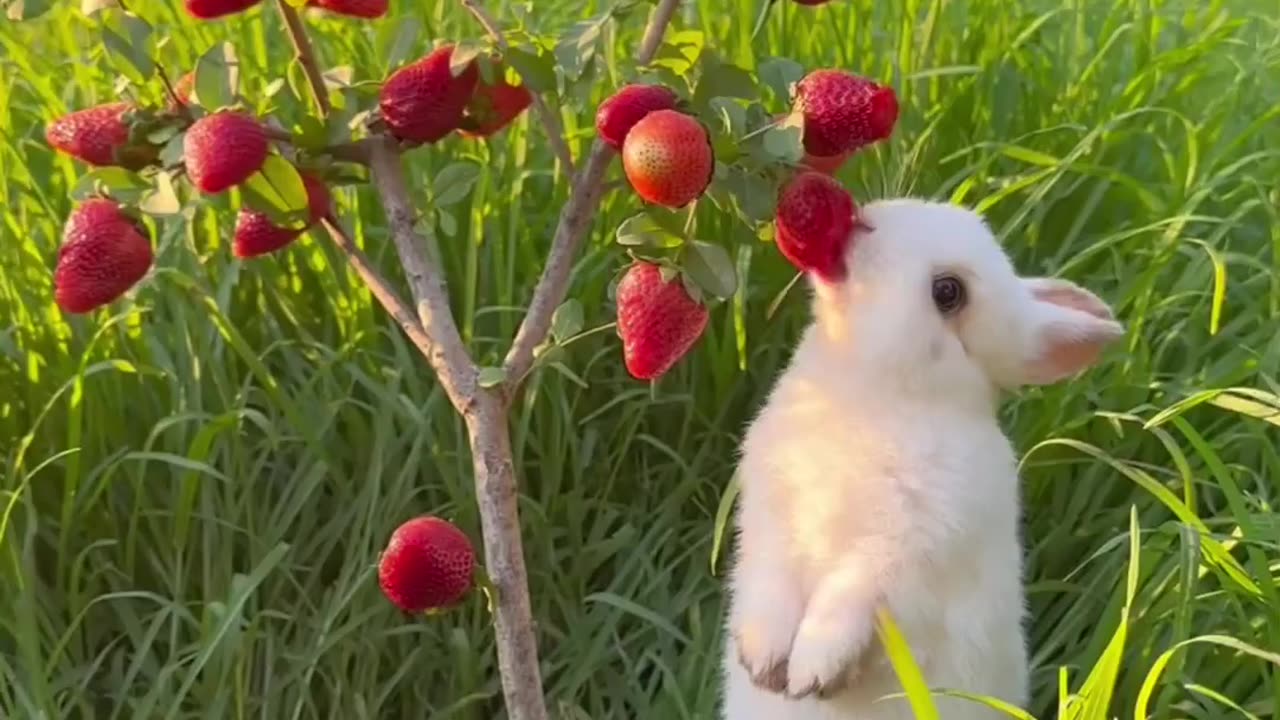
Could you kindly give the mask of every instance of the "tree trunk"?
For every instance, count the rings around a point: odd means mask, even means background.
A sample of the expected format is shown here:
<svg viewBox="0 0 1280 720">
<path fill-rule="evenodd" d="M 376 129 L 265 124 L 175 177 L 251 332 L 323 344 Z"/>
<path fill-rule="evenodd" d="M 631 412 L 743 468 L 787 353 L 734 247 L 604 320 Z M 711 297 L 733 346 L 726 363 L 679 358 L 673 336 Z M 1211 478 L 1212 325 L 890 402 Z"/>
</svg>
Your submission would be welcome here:
<svg viewBox="0 0 1280 720">
<path fill-rule="evenodd" d="M 487 570 L 496 591 L 494 601 L 494 622 L 499 667 L 508 717 L 512 720 L 547 720 L 548 716 L 542 691 L 534 622 L 532 616 L 519 522 L 517 483 L 514 468 L 505 402 L 495 389 L 477 390 L 474 403 L 465 414 L 473 457 L 475 490 L 480 512 Z"/>
</svg>

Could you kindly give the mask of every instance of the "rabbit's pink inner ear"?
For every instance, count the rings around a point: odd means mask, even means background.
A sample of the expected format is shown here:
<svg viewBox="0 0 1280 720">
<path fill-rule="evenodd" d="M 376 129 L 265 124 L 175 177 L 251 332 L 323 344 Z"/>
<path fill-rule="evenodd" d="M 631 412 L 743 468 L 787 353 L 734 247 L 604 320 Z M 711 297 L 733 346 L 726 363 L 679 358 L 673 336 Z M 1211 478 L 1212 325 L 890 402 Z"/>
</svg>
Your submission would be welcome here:
<svg viewBox="0 0 1280 720">
<path fill-rule="evenodd" d="M 1035 278 L 1026 281 L 1035 300 L 1087 313 L 1099 319 L 1108 320 L 1113 319 L 1113 313 L 1107 304 L 1091 292 L 1069 281 L 1050 278 Z"/>
<path fill-rule="evenodd" d="M 1028 383 L 1040 385 L 1050 384 L 1073 376 L 1095 364 L 1098 360 L 1106 346 L 1123 336 L 1123 328 L 1114 321 L 1101 319 L 1091 314 L 1071 311 L 1072 319 L 1058 319 L 1042 327 L 1037 334 L 1033 355 L 1025 368 Z"/>
</svg>

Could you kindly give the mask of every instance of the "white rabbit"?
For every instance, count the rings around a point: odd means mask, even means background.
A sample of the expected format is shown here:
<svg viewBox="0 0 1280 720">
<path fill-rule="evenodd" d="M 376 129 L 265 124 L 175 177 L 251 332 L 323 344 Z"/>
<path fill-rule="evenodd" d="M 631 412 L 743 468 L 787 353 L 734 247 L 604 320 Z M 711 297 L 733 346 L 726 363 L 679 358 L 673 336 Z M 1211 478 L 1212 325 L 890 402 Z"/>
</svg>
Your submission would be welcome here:
<svg viewBox="0 0 1280 720">
<path fill-rule="evenodd" d="M 952 205 L 903 198 L 867 204 L 847 252 L 848 277 L 837 284 L 814 279 L 814 318 L 766 404 L 745 435 L 739 471 L 741 490 L 724 655 L 726 720 L 907 720 L 913 716 L 905 699 L 875 700 L 902 691 L 875 633 L 876 608 L 886 606 L 902 630 L 930 686 L 992 696 L 1021 707 L 1028 702 L 1028 658 L 1025 646 L 1019 491 L 1015 456 L 995 417 L 1001 391 L 1065 379 L 1093 364 L 1104 347 L 1125 334 L 1104 301 L 1067 280 L 1020 278 L 980 215 Z M 943 720 L 994 720 L 1008 716 L 973 701 L 934 696 Z"/>
</svg>

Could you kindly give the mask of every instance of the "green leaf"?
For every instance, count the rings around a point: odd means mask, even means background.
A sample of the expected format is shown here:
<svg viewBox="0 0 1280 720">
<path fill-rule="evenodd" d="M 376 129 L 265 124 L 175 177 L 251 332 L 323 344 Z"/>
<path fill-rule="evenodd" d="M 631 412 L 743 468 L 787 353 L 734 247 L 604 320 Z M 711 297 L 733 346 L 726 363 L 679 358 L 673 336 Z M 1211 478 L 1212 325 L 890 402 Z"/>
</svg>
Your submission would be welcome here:
<svg viewBox="0 0 1280 720">
<path fill-rule="evenodd" d="M 649 63 L 649 67 L 665 69 L 681 77 L 686 76 L 696 65 L 703 51 L 705 43 L 704 34 L 698 30 L 687 29 L 671 33 L 660 47 L 653 60 Z"/>
<path fill-rule="evenodd" d="M 467 68 L 485 48 L 481 43 L 469 40 L 463 40 L 455 44 L 450 59 L 450 72 L 455 77 L 461 76 Z"/>
<path fill-rule="evenodd" d="M 694 104 L 699 107 L 707 107 L 712 97 L 735 97 L 745 99 L 755 99 L 758 95 L 758 89 L 755 80 L 750 72 L 738 66 L 723 61 L 714 53 L 708 52 L 703 55 L 701 75 L 698 80 L 694 96 Z"/>
<path fill-rule="evenodd" d="M 332 89 L 339 89 L 352 86 L 354 80 L 355 72 L 354 68 L 349 65 L 344 65 L 330 68 L 321 74 L 326 86 Z"/>
<path fill-rule="evenodd" d="M 718 164 L 731 164 L 742 155 L 742 136 L 747 133 L 746 111 L 739 100 L 722 97 L 711 98 L 708 111 L 711 119 L 707 126 L 711 136 L 714 154 Z"/>
<path fill-rule="evenodd" d="M 296 137 L 298 145 L 308 148 L 316 148 L 324 146 L 330 141 L 333 130 L 332 126 L 326 127 L 327 123 L 314 115 L 307 113 L 298 114 L 298 120 L 295 124 L 292 134 Z M 346 131 L 341 126 L 339 130 Z"/>
<path fill-rule="evenodd" d="M 139 203 L 139 208 L 144 212 L 153 216 L 168 216 L 178 214 L 182 207 L 170 174 L 166 172 L 160 172 L 155 175 L 155 183 L 153 191 L 147 194 Z"/>
<path fill-rule="evenodd" d="M 458 231 L 457 221 L 451 212 L 438 206 L 435 210 L 437 218 L 437 222 L 442 233 L 449 237 L 455 237 Z"/>
<path fill-rule="evenodd" d="M 502 367 L 482 367 L 478 372 L 477 382 L 483 388 L 489 388 L 497 386 L 505 382 L 507 377 L 506 372 Z"/>
<path fill-rule="evenodd" d="M 727 251 L 720 246 L 695 239 L 689 246 L 684 263 L 684 269 L 705 292 L 723 299 L 733 295 L 737 287 L 737 275 L 735 266 Z"/>
<path fill-rule="evenodd" d="M 718 128 L 723 134 L 735 138 L 743 136 L 747 133 L 747 118 L 746 111 L 738 100 L 731 98 L 718 96 L 709 100 L 709 108 L 712 114 L 718 122 Z"/>
<path fill-rule="evenodd" d="M 394 33 L 385 51 L 381 54 L 385 58 L 387 70 L 396 68 L 409 58 L 415 47 L 419 38 L 423 35 L 422 22 L 417 16 L 409 15 L 401 19 L 395 27 Z"/>
<path fill-rule="evenodd" d="M 478 178 L 481 169 L 477 164 L 469 162 L 455 162 L 445 167 L 432 181 L 432 200 L 436 206 L 447 206 L 455 204 L 465 198 Z"/>
<path fill-rule="evenodd" d="M 297 168 L 282 156 L 273 153 L 269 155 L 260 170 L 239 186 L 243 201 L 249 207 L 265 214 L 279 227 L 298 228 L 305 226 L 309 218 L 309 205 L 306 190 Z"/>
<path fill-rule="evenodd" d="M 748 171 L 738 166 L 728 166 L 718 165 L 718 170 L 711 186 L 711 197 L 721 209 L 727 211 L 731 209 L 724 204 L 731 202 L 737 212 L 749 225 L 771 221 L 776 213 L 777 189 L 773 181 L 758 173 Z M 718 171 L 720 167 L 724 168 L 723 172 Z"/>
<path fill-rule="evenodd" d="M 594 56 L 604 25 L 612 16 L 607 12 L 593 18 L 581 21 L 570 27 L 561 37 L 555 48 L 555 56 L 566 77 L 571 80 L 578 79 Z"/>
<path fill-rule="evenodd" d="M 722 493 L 715 517 L 713 531 L 713 542 L 710 557 L 711 575 L 715 576 L 719 559 L 728 527 L 732 519 L 731 513 L 734 503 L 740 492 L 740 476 L 736 471 L 731 477 L 729 483 Z"/>
<path fill-rule="evenodd" d="M 12 21 L 17 22 L 34 19 L 44 14 L 50 10 L 53 4 L 52 0 L 11 0 L 6 5 L 6 18 Z"/>
<path fill-rule="evenodd" d="M 162 167 L 174 167 L 184 163 L 185 151 L 184 145 L 185 137 L 185 132 L 180 132 L 169 139 L 162 149 L 159 155 L 159 160 Z"/>
<path fill-rule="evenodd" d="M 763 134 L 762 146 L 766 154 L 771 158 L 777 161 L 787 163 L 798 163 L 804 158 L 805 152 L 802 141 L 803 137 L 802 127 L 778 125 L 770 128 Z"/>
<path fill-rule="evenodd" d="M 702 287 L 694 277 L 689 272 L 684 272 L 679 274 L 679 278 L 688 296 L 695 302 L 703 305 L 705 292 Z"/>
<path fill-rule="evenodd" d="M 758 73 L 761 81 L 774 92 L 776 101 L 789 104 L 791 100 L 791 89 L 794 84 L 799 82 L 805 75 L 805 69 L 803 65 L 789 58 L 781 57 L 774 57 L 764 61 L 759 65 Z"/>
<path fill-rule="evenodd" d="M 104 24 L 102 31 L 103 44 L 114 66 L 133 81 L 141 83 L 150 78 L 155 69 L 155 63 L 151 56 L 152 46 L 150 39 L 152 31 L 151 26 L 140 18 L 126 13 L 119 13 L 115 29 Z"/>
<path fill-rule="evenodd" d="M 616 242 L 621 245 L 631 247 L 669 248 L 681 246 L 685 241 L 682 233 L 663 226 L 656 217 L 648 212 L 641 212 L 623 221 L 619 226 L 616 232 Z"/>
<path fill-rule="evenodd" d="M 537 48 L 527 48 L 512 46 L 505 52 L 504 57 L 508 64 L 516 70 L 525 86 L 532 92 L 541 94 L 555 91 L 557 87 L 554 60 L 554 56 L 549 53 L 540 52 Z"/>
<path fill-rule="evenodd" d="M 551 324 L 551 334 L 556 343 L 561 343 L 580 332 L 584 324 L 584 310 L 580 301 L 571 298 L 562 303 L 553 314 Z"/>
<path fill-rule="evenodd" d="M 81 177 L 71 192 L 72 199 L 83 200 L 95 194 L 104 193 L 121 202 L 134 202 L 145 192 L 151 189 L 151 184 L 138 174 L 121 167 L 99 167 L 92 170 Z"/>
<path fill-rule="evenodd" d="M 177 135 L 182 132 L 181 126 L 172 124 L 163 125 L 147 133 L 146 138 L 147 142 L 153 145 L 160 145 L 164 144 Z"/>
<path fill-rule="evenodd" d="M 238 63 L 234 46 L 230 43 L 222 43 L 209 49 L 196 61 L 193 100 L 199 105 L 211 112 L 234 104 L 238 93 L 239 81 Z"/>
</svg>

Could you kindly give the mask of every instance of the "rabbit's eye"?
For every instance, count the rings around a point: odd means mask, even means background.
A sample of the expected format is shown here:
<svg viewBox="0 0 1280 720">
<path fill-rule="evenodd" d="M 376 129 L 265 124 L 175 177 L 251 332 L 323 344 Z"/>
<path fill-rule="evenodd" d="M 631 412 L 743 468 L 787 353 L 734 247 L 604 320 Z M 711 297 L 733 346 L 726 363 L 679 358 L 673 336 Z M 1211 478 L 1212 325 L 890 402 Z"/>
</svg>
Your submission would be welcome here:
<svg viewBox="0 0 1280 720">
<path fill-rule="evenodd" d="M 953 275 L 941 275 L 933 278 L 932 291 L 932 298 L 935 305 L 942 314 L 952 314 L 965 305 L 966 298 L 965 287 L 961 280 Z"/>
</svg>

